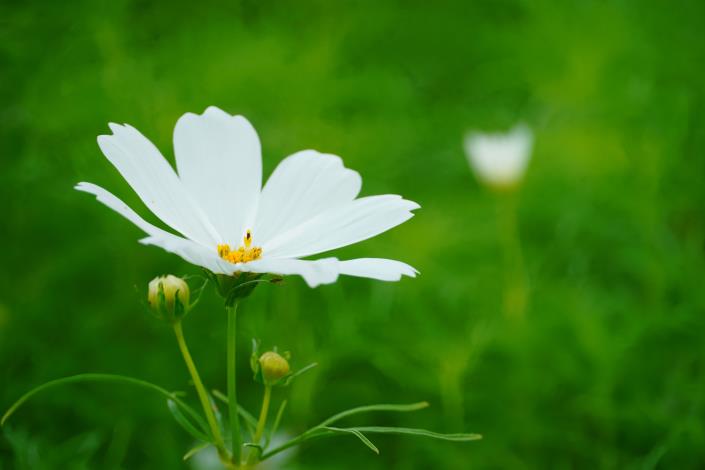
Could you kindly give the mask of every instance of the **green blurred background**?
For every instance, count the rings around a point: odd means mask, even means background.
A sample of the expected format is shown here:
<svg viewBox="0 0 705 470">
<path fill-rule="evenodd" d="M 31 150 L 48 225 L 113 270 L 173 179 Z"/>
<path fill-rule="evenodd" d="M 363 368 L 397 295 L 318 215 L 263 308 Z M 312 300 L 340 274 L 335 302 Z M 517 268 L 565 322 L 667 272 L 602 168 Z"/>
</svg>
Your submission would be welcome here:
<svg viewBox="0 0 705 470">
<path fill-rule="evenodd" d="M 400 416 L 373 415 L 355 422 L 483 433 L 483 441 L 462 444 L 372 435 L 382 454 L 377 457 L 352 437 L 318 441 L 300 448 L 283 469 L 693 468 L 705 466 L 705 80 L 705 2 L 530 2 L 521 0 L 436 2 L 164 2 L 3 2 L 0 6 L 0 241 L 0 408 L 5 409 L 25 390 L 56 377 L 89 371 L 128 374 L 174 389 L 189 390 L 188 376 L 170 331 L 143 312 L 145 284 L 158 273 L 196 274 L 199 270 L 156 248 L 137 245 L 141 231 L 71 186 L 82 179 L 104 185 L 146 216 L 147 212 L 95 144 L 109 121 L 129 122 L 150 138 L 172 159 L 171 136 L 176 119 L 186 111 L 201 112 L 210 104 L 248 117 L 261 135 L 266 175 L 283 156 L 308 147 L 337 154 L 364 176 L 363 194 L 398 193 L 422 204 L 415 219 L 382 236 L 335 253 L 340 256 L 377 256 L 405 260 L 421 270 L 421 277 L 393 284 L 350 278 L 311 290 L 298 278 L 256 290 L 240 314 L 240 384 L 243 403 L 254 412 L 261 397 L 246 368 L 251 336 L 292 351 L 294 367 L 318 360 L 320 367 L 294 383 L 283 430 L 293 435 L 334 412 L 363 403 L 430 401 L 430 409 Z M 192 440 L 173 422 L 161 398 L 121 386 L 75 385 L 38 396 L 12 418 L 0 438 L 0 469 L 189 468 L 180 461 Z M 461 140 L 466 129 L 506 129 L 521 119 L 533 127 L 537 143 L 524 183 L 514 202 L 530 290 L 523 321 L 504 314 L 505 270 L 502 240 L 502 198 L 478 184 L 466 163 Z M 212 288 L 184 326 L 205 383 L 224 390 L 224 312 Z"/>
</svg>

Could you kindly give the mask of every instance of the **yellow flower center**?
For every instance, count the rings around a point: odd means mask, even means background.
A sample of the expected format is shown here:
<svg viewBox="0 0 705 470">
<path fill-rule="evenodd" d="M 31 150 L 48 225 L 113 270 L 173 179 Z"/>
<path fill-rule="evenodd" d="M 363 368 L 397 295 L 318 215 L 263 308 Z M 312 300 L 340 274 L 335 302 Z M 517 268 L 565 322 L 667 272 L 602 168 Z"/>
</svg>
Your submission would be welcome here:
<svg viewBox="0 0 705 470">
<path fill-rule="evenodd" d="M 243 243 L 235 250 L 231 250 L 229 244 L 219 244 L 217 247 L 218 255 L 223 259 L 231 263 L 242 263 L 252 261 L 260 258 L 262 253 L 262 247 L 252 247 L 252 235 L 250 230 L 248 229 L 243 239 Z"/>
</svg>

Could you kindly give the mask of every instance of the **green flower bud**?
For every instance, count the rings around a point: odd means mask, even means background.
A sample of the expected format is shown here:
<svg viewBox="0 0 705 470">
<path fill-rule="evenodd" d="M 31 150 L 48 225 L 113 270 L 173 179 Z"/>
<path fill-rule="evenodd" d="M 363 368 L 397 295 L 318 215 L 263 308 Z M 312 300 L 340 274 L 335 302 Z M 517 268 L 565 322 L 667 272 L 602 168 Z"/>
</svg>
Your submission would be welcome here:
<svg viewBox="0 0 705 470">
<path fill-rule="evenodd" d="M 289 374 L 290 368 L 288 361 L 278 353 L 270 351 L 271 352 L 266 352 L 260 356 L 259 361 L 261 368 L 262 377 L 266 385 L 271 385 L 275 383 L 283 377 Z"/>
<path fill-rule="evenodd" d="M 148 301 L 149 305 L 160 318 L 173 322 L 181 318 L 188 310 L 190 298 L 190 290 L 188 284 L 181 278 L 171 275 L 157 277 L 150 282 L 148 288 Z"/>
</svg>

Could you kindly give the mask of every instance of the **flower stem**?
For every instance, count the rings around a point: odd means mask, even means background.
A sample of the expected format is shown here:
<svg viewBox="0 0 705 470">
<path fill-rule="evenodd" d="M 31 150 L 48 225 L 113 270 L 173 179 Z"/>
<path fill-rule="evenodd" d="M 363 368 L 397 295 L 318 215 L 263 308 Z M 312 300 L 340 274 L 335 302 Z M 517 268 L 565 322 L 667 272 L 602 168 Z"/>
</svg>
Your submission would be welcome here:
<svg viewBox="0 0 705 470">
<path fill-rule="evenodd" d="M 189 351 L 184 337 L 181 322 L 177 321 L 173 325 L 174 332 L 181 352 L 192 379 L 197 392 L 213 437 L 216 448 L 221 459 L 226 459 L 228 454 L 219 428 L 208 396 Z"/>
<path fill-rule="evenodd" d="M 265 385 L 265 387 L 262 406 L 256 430 L 254 438 L 254 443 L 258 445 L 263 434 L 268 414 L 271 397 L 271 393 L 272 389 L 271 385 Z"/>
<path fill-rule="evenodd" d="M 524 316 L 528 297 L 527 277 L 524 265 L 522 250 L 517 221 L 516 194 L 505 194 L 501 201 L 499 209 L 500 227 L 505 263 L 505 293 L 504 303 L 506 315 L 513 320 L 522 320 Z"/>
<path fill-rule="evenodd" d="M 238 304 L 234 302 L 233 306 L 226 306 L 227 316 L 227 390 L 229 407 L 229 420 L 231 428 L 232 442 L 232 459 L 235 464 L 239 465 L 241 461 L 241 441 L 240 426 L 238 414 L 238 406 L 236 388 L 236 331 L 237 309 Z"/>
<path fill-rule="evenodd" d="M 254 437 L 253 438 L 253 443 L 258 445 L 262 437 L 267 419 L 271 399 L 272 385 L 265 385 L 262 405 Z M 260 453 L 255 449 L 252 448 L 248 456 L 247 465 L 254 465 L 259 459 Z"/>
</svg>

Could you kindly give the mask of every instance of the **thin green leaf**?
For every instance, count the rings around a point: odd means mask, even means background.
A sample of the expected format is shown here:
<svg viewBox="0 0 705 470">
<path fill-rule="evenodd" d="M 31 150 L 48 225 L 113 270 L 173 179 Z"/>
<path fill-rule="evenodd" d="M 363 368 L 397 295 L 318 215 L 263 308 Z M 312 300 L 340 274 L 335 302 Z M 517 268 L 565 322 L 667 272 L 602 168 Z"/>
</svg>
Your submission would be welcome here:
<svg viewBox="0 0 705 470">
<path fill-rule="evenodd" d="M 287 400 L 283 400 L 279 408 L 272 426 L 269 433 L 267 434 L 264 446 L 265 450 L 268 447 L 279 426 L 284 410 L 287 404 Z"/>
<path fill-rule="evenodd" d="M 287 449 L 300 444 L 308 440 L 316 438 L 323 437 L 331 433 L 321 432 L 321 428 L 317 427 L 309 430 L 303 433 L 273 449 L 267 452 L 262 455 L 260 460 L 262 461 L 279 453 Z"/>
<path fill-rule="evenodd" d="M 203 283 L 197 288 L 191 291 L 191 302 L 189 306 L 189 311 L 193 309 L 200 301 L 206 287 L 210 280 L 208 277 L 196 275 L 186 275 L 182 277 L 185 281 L 194 278 L 199 278 L 203 279 Z"/>
<path fill-rule="evenodd" d="M 410 412 L 420 410 L 428 407 L 429 403 L 425 401 L 411 404 L 379 404 L 362 406 L 346 410 L 334 415 L 322 422 L 319 426 L 327 426 L 335 422 L 353 415 L 370 412 L 379 411 Z"/>
<path fill-rule="evenodd" d="M 356 431 L 363 433 L 381 433 L 414 435 L 450 441 L 471 441 L 481 439 L 479 434 L 443 434 L 421 429 L 385 427 L 374 427 L 330 428 L 330 424 L 347 417 L 362 413 L 377 411 L 410 412 L 422 409 L 430 406 L 426 401 L 412 404 L 380 404 L 363 406 L 344 411 L 332 416 L 321 423 L 277 447 L 263 454 L 261 460 L 264 460 L 280 452 L 309 440 L 321 437 L 331 436 L 331 429 L 335 429 L 341 432 L 346 431 L 352 433 Z"/>
<path fill-rule="evenodd" d="M 167 399 L 167 405 L 172 415 L 179 425 L 193 437 L 198 440 L 208 443 L 213 442 L 208 433 L 198 429 L 185 417 L 173 399 Z"/>
<path fill-rule="evenodd" d="M 215 398 L 211 395 L 207 393 L 209 402 L 218 426 L 220 430 L 224 433 L 225 431 L 222 414 L 221 414 L 216 402 Z"/>
<path fill-rule="evenodd" d="M 185 461 L 201 451 L 204 450 L 210 446 L 211 444 L 206 442 L 206 443 L 201 444 L 196 446 L 191 449 L 183 456 L 183 460 Z"/>
<path fill-rule="evenodd" d="M 173 400 L 179 407 L 187 413 L 203 427 L 206 427 L 202 417 L 173 393 L 157 385 L 142 380 L 120 375 L 92 373 L 87 373 L 61 378 L 47 382 L 29 391 L 22 396 L 9 408 L 0 421 L 0 426 L 4 425 L 8 418 L 24 403 L 30 398 L 42 391 L 51 388 L 72 383 L 87 382 L 109 382 L 127 384 L 133 385 L 154 391 L 169 399 Z"/>
<path fill-rule="evenodd" d="M 293 380 L 304 373 L 318 366 L 318 363 L 312 363 L 299 370 L 284 377 L 278 381 L 275 385 L 287 386 L 290 385 Z"/>
<path fill-rule="evenodd" d="M 257 426 L 257 421 L 253 415 L 248 411 L 244 408 L 238 404 L 237 409 L 238 414 L 242 417 L 249 426 L 252 426 L 252 432 Z M 228 399 L 220 390 L 213 390 L 213 396 L 227 405 L 230 406 Z"/>
<path fill-rule="evenodd" d="M 213 396 L 225 403 L 229 405 L 228 398 L 223 393 L 216 389 L 215 389 L 210 392 L 214 395 Z"/>
<path fill-rule="evenodd" d="M 262 446 L 261 445 L 249 442 L 245 442 L 244 444 L 243 442 L 243 446 L 256 449 L 258 453 L 258 457 L 262 454 L 263 450 Z"/>
<path fill-rule="evenodd" d="M 413 435 L 443 440 L 461 442 L 473 441 L 482 439 L 482 436 L 478 434 L 460 433 L 448 434 L 439 433 L 423 429 L 394 427 L 370 426 L 365 426 L 361 427 L 345 428 L 348 430 L 356 430 L 362 432 L 371 433 L 392 434 Z"/>
<path fill-rule="evenodd" d="M 320 428 L 334 433 L 351 434 L 355 436 L 369 448 L 377 454 L 379 454 L 379 450 L 360 430 L 353 428 L 345 428 L 325 427 Z"/>
</svg>

